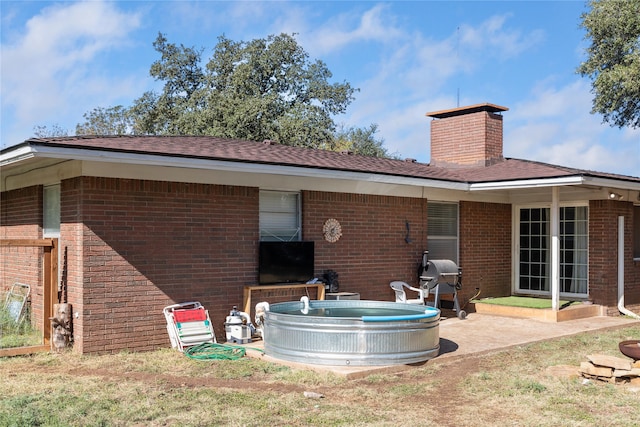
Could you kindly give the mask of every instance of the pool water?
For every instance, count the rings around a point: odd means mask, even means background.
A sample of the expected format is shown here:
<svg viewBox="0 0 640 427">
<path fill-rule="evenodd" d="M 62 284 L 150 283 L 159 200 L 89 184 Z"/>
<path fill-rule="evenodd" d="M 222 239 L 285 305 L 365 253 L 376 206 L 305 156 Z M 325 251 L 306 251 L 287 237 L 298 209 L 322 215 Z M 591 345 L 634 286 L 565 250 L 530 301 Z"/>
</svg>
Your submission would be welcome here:
<svg viewBox="0 0 640 427">
<path fill-rule="evenodd" d="M 364 316 L 400 316 L 415 315 L 417 311 L 411 310 L 406 310 L 398 308 L 354 307 L 334 307 L 330 308 L 310 308 L 306 314 L 301 310 L 296 310 L 280 311 L 281 314 L 312 317 L 315 316 L 322 317 L 345 318 L 354 318 L 358 319 Z"/>
</svg>

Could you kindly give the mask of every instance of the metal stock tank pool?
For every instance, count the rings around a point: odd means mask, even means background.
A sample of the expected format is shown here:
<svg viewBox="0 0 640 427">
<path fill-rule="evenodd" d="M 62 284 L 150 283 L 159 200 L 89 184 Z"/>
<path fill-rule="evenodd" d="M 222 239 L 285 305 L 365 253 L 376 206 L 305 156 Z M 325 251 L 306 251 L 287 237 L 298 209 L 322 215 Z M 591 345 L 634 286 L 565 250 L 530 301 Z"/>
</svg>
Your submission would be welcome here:
<svg viewBox="0 0 640 427">
<path fill-rule="evenodd" d="M 437 356 L 439 351 L 439 329 L 440 311 L 434 307 L 379 301 L 353 300 L 326 300 L 322 301 L 297 301 L 272 304 L 264 313 L 263 333 L 265 354 L 279 359 L 310 364 L 364 366 L 406 364 L 422 362 Z"/>
</svg>

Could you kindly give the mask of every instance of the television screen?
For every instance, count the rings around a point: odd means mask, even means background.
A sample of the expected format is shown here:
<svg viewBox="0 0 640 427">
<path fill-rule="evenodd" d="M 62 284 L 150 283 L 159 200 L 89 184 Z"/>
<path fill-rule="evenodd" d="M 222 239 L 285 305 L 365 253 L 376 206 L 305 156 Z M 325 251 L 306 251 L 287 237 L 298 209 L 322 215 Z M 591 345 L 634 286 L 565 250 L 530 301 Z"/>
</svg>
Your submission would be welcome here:
<svg viewBox="0 0 640 427">
<path fill-rule="evenodd" d="M 314 241 L 270 242 L 265 241 L 260 243 L 259 248 L 259 284 L 265 284 L 288 283 L 305 283 L 314 277 Z"/>
</svg>

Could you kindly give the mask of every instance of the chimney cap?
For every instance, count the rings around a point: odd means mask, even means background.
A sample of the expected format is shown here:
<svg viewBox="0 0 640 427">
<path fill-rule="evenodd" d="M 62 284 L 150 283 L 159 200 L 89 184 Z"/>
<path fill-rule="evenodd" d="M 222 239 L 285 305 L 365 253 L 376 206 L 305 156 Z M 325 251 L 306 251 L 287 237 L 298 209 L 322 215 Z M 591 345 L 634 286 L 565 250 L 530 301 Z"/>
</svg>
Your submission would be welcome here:
<svg viewBox="0 0 640 427">
<path fill-rule="evenodd" d="M 494 113 L 508 111 L 509 108 L 489 103 L 484 103 L 482 104 L 477 104 L 469 106 L 459 107 L 452 109 L 443 110 L 427 113 L 426 112 L 426 116 L 436 118 L 438 119 L 474 113 L 484 111 Z"/>
</svg>

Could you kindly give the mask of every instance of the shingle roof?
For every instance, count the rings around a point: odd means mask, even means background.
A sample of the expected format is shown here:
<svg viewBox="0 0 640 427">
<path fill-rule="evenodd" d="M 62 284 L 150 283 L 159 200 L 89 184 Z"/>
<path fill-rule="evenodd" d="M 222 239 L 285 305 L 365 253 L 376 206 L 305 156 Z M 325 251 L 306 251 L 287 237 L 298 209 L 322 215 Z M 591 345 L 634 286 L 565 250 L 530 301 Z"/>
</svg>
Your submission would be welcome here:
<svg viewBox="0 0 640 427">
<path fill-rule="evenodd" d="M 368 173 L 469 183 L 563 177 L 579 175 L 639 182 L 640 178 L 571 168 L 531 161 L 508 158 L 489 166 L 465 168 L 452 168 L 438 167 L 413 161 L 379 158 L 322 150 L 287 146 L 269 142 L 260 142 L 204 136 L 76 136 L 72 137 L 40 138 L 29 139 L 23 144 L 63 148 L 107 151 L 136 154 L 146 154 L 184 158 L 221 160 L 236 162 L 291 166 Z"/>
</svg>

